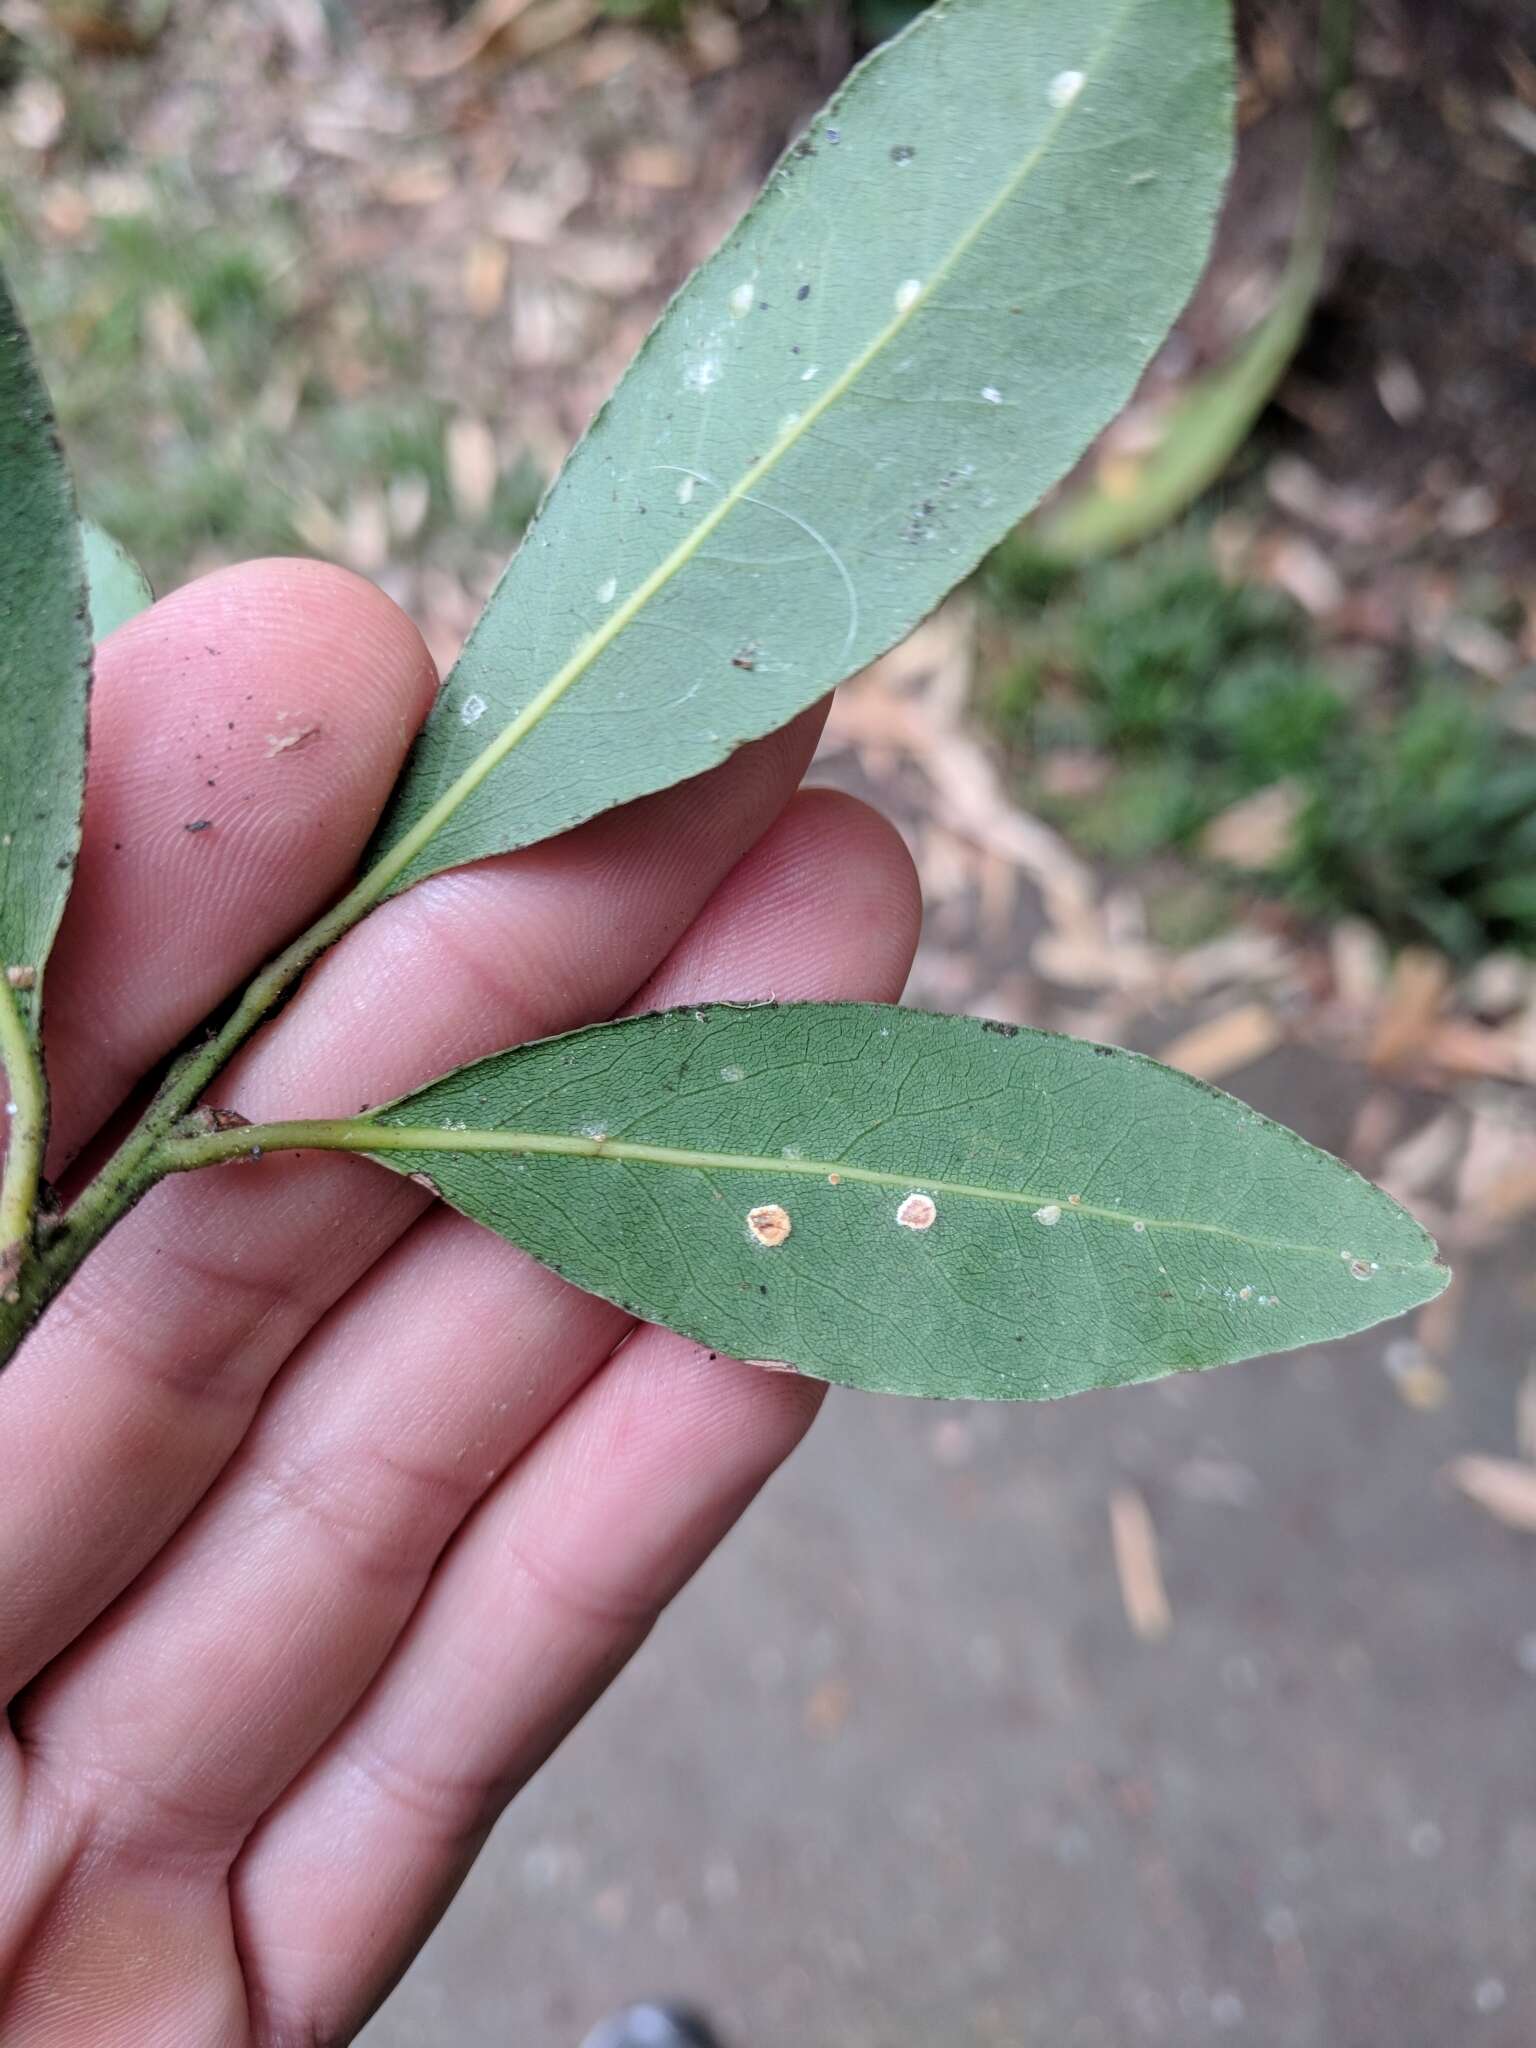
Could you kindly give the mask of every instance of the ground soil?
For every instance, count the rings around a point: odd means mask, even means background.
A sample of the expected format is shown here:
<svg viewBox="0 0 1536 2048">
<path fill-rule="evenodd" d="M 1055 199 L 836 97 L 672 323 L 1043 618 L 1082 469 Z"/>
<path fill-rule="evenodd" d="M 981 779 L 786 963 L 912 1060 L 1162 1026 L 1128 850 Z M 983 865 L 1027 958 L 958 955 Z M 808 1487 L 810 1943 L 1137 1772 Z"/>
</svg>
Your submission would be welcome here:
<svg viewBox="0 0 1536 2048">
<path fill-rule="evenodd" d="M 1528 0 L 1365 0 L 1359 11 L 1355 76 L 1344 111 L 1347 128 L 1329 281 L 1314 329 L 1297 363 L 1291 440 L 1339 486 L 1407 502 L 1430 482 L 1452 490 L 1481 484 L 1491 495 L 1486 553 L 1529 577 L 1536 545 L 1536 206 L 1536 151 L 1497 123 L 1532 100 L 1535 26 Z M 1292 4 L 1248 9 L 1254 119 L 1225 243 L 1252 254 L 1274 228 L 1299 164 L 1313 9 Z M 1405 365 L 1420 388 L 1422 411 L 1411 398 L 1396 419 L 1383 399 L 1384 373 Z M 1467 533 L 1442 534 L 1440 557 L 1465 563 Z"/>
</svg>

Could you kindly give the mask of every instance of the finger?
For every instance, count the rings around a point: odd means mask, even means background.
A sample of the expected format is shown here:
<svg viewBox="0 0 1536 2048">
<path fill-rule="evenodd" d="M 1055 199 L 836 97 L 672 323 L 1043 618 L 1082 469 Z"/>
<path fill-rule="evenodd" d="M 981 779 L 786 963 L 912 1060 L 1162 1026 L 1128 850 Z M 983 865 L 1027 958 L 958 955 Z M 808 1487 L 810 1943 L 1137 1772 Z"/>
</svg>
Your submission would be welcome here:
<svg viewBox="0 0 1536 2048">
<path fill-rule="evenodd" d="M 310 2025 L 320 2038 L 342 2038 L 384 1991 L 466 1870 L 496 1812 L 620 1667 L 654 1619 L 809 1424 L 822 1391 L 813 1383 L 733 1364 L 660 1330 L 640 1329 L 582 1386 L 613 1323 L 576 1300 L 569 1355 L 543 1394 L 561 1412 L 488 1493 L 439 1564 L 391 1659 L 361 1704 L 257 1832 L 234 1872 L 238 1925 L 261 2014 L 276 2032 Z M 889 830 L 844 798 L 805 797 L 735 874 L 645 998 L 648 1003 L 716 997 L 897 995 L 910 962 L 918 915 L 910 863 Z M 417 1584 L 443 1550 L 450 1512 L 421 1513 L 420 1494 L 387 1478 L 407 1439 L 390 1421 L 397 1369 L 386 1376 L 366 1432 L 329 1449 L 376 1475 L 364 1507 L 348 1481 L 347 1531 L 373 1530 L 376 1542 L 350 1543 L 345 1586 L 333 1600 L 337 1550 L 299 1527 L 289 1534 L 282 1610 L 264 1611 L 264 1626 L 295 1630 L 320 1606 L 319 1640 L 335 1643 L 357 1568 L 401 1575 L 399 1515 L 412 1532 Z M 467 1431 L 504 1464 L 527 1442 L 532 1414 L 524 1408 L 498 1437 L 494 1409 L 525 1372 L 516 1337 L 472 1356 L 434 1348 L 434 1309 L 489 1267 L 501 1273 L 501 1329 L 555 1284 L 459 1222 L 418 1309 L 412 1376 L 437 1388 L 435 1443 Z M 235 1743 L 207 1741 L 182 1713 L 156 1739 L 174 1804 L 205 1800 L 216 1777 L 258 1788 Z M 302 1648 L 280 1681 L 243 1662 L 238 1681 L 302 1748 L 339 1702 Z M 275 1556 L 244 1517 L 225 1529 L 220 1582 L 235 1568 L 245 1600 L 273 1582 Z M 292 1456 L 315 1415 L 300 1403 L 283 1434 Z M 369 1370 L 364 1331 L 345 1371 L 355 1381 Z M 137 1660 L 116 1644 L 113 1672 L 131 1684 Z M 372 1615 L 370 1651 L 380 1654 L 384 1631 Z"/>
<path fill-rule="evenodd" d="M 0 1678 L 13 1691 L 77 1634 L 162 1546 L 237 1446 L 268 1383 L 294 1345 L 427 1205 L 421 1190 L 358 1159 L 315 1154 L 162 1184 L 89 1260 L 0 1382 Z M 318 965 L 298 997 L 221 1083 L 219 1099 L 256 1116 L 349 1114 L 497 1047 L 610 1014 L 654 966 L 727 869 L 778 812 L 803 770 L 820 721 L 813 714 L 697 781 L 601 819 L 562 840 L 428 881 L 383 907 Z"/>
<path fill-rule="evenodd" d="M 181 1829 L 189 1812 L 236 1843 L 353 1702 L 403 1624 L 441 1548 L 466 1512 L 621 1338 L 629 1319 L 569 1287 L 480 1228 L 439 1209 L 375 1269 L 292 1360 L 235 1461 L 174 1544 L 79 1649 L 55 1668 L 24 1719 L 35 1740 L 120 1776 L 127 1767 Z M 802 952 L 820 970 L 883 982 L 904 971 L 909 943 L 905 857 L 875 815 L 841 798 L 810 798 L 780 824 L 748 871 L 761 880 L 743 936 L 743 972 L 755 988 L 762 969 L 750 954 L 758 919 L 792 895 L 793 914 L 777 918 L 772 946 Z M 694 963 L 731 975 L 729 907 L 689 943 L 688 983 L 701 987 Z M 838 876 L 837 894 L 805 882 L 813 874 Z M 229 1612 L 242 1614 L 241 1642 L 227 1641 Z M 105 1729 L 96 1729 L 96 1700 L 112 1703 Z M 883 918 L 895 871 L 897 917 Z"/>
<path fill-rule="evenodd" d="M 186 587 L 113 633 L 98 653 L 92 704 L 90 773 L 78 873 L 49 971 L 46 1037 L 53 1099 L 53 1168 L 72 1155 L 137 1082 L 239 982 L 340 892 L 366 841 L 437 685 L 431 659 L 414 625 L 381 591 L 344 571 L 309 561 L 267 561 L 219 572 Z"/>
</svg>

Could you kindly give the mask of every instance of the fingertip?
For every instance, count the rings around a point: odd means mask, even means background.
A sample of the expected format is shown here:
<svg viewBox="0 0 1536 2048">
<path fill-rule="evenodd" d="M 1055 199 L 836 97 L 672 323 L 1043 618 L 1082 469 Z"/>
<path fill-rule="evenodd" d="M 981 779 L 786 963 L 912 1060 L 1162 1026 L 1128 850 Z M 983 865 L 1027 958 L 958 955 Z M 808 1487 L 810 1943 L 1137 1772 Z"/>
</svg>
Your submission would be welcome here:
<svg viewBox="0 0 1536 2048">
<path fill-rule="evenodd" d="M 55 1158 L 66 1156 L 163 1052 L 345 885 L 388 797 L 437 685 L 434 664 L 416 627 L 384 593 L 353 573 L 310 559 L 266 559 L 217 571 L 179 589 L 123 625 L 98 649 L 83 838 L 75 885 L 50 968 L 50 1061 L 56 1093 Z"/>
<path fill-rule="evenodd" d="M 703 914 L 633 1005 L 639 1010 L 689 998 L 701 991 L 732 1001 L 894 1000 L 899 996 L 915 954 L 921 920 L 920 888 L 911 855 L 897 830 L 871 806 L 838 790 L 802 790 L 720 887 Z"/>
<path fill-rule="evenodd" d="M 802 899 L 807 889 L 837 900 L 846 919 L 877 922 L 894 952 L 905 950 L 908 966 L 918 940 L 922 914 L 921 886 L 914 859 L 903 835 L 886 815 L 861 799 L 838 789 L 820 787 L 798 791 L 764 850 L 777 887 Z"/>
<path fill-rule="evenodd" d="M 439 685 L 435 663 L 416 624 L 383 590 L 359 574 L 334 564 L 306 557 L 265 557 L 215 570 L 176 590 L 112 635 L 102 648 L 114 662 L 136 647 L 136 636 L 162 642 L 167 634 L 179 640 L 195 629 L 237 635 L 242 646 L 256 644 L 289 664 L 306 654 L 326 671 L 341 670 L 364 708 L 388 709 L 413 733 L 429 711 Z"/>
<path fill-rule="evenodd" d="M 557 1521 L 585 1502 L 599 1524 L 603 1502 L 622 1497 L 631 1530 L 654 1529 L 658 1539 L 649 1559 L 641 1543 L 630 1556 L 646 1600 L 660 1605 L 671 1595 L 806 1435 L 827 1393 L 827 1385 L 775 1361 L 744 1362 L 719 1354 L 658 1325 L 637 1328 L 566 1415 L 557 1434 L 558 1454 L 535 1468 L 534 1489 Z"/>
</svg>

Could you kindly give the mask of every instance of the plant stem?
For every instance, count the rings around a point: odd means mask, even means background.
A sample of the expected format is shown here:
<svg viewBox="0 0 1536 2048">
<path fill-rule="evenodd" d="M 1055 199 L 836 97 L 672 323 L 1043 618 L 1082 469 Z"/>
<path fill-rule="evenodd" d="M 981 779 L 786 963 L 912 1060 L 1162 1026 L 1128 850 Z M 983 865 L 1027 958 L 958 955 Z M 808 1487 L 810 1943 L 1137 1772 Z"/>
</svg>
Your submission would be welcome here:
<svg viewBox="0 0 1536 2048">
<path fill-rule="evenodd" d="M 32 1259 L 14 1288 L 0 1292 L 0 1369 L 8 1362 L 27 1330 L 95 1246 L 173 1166 L 163 1147 L 170 1130 L 194 1105 L 209 1084 L 312 964 L 375 906 L 442 824 L 441 803 L 379 860 L 346 895 L 258 973 L 218 1031 L 183 1055 L 173 1066 L 141 1120 Z M 0 989 L 0 1053 L 11 1079 L 11 1098 L 17 1102 L 3 1184 L 5 1203 L 0 1216 L 34 1212 L 46 1120 L 45 1105 L 31 1114 L 33 1082 L 42 1106 L 41 1077 L 8 985 Z M 11 1240 L 11 1230 L 0 1228 L 0 1256 Z M 30 1148 L 23 1138 L 33 1128 L 38 1133 Z"/>
<path fill-rule="evenodd" d="M 0 1299 L 8 1306 L 15 1306 L 9 1297 L 18 1293 L 17 1283 L 31 1248 L 47 1128 L 47 1095 L 42 1069 L 8 975 L 0 968 L 0 1064 L 4 1067 L 7 1090 L 8 1142 L 0 1188 Z"/>
<path fill-rule="evenodd" d="M 107 1165 L 81 1195 L 43 1249 L 30 1261 L 18 1289 L 0 1291 L 0 1369 L 7 1363 L 30 1326 L 95 1246 L 159 1179 L 189 1163 L 184 1152 L 171 1157 L 164 1145 L 170 1131 L 309 967 L 382 900 L 488 771 L 481 758 L 360 878 L 350 891 L 257 973 L 222 1026 L 175 1062 L 146 1112 Z M 15 1160 L 16 1210 L 21 1212 L 23 1171 L 18 1114 L 3 1185 L 9 1196 Z M 497 761 L 537 722 L 530 708 L 498 741 Z M 41 1089 L 30 1046 L 11 1001 L 18 1042 Z M 25 1214 L 30 1219 L 35 1203 L 41 1148 L 39 1137 Z M 0 1054 L 11 1067 L 5 1008 L 0 1007 Z M 23 1102 L 23 1082 L 12 1082 L 12 1099 Z M 10 1234 L 0 1229 L 0 1256 Z M 45 1112 L 36 1120 L 39 1131 L 46 1128 Z M 237 1156 L 239 1146 L 219 1157 Z"/>
</svg>

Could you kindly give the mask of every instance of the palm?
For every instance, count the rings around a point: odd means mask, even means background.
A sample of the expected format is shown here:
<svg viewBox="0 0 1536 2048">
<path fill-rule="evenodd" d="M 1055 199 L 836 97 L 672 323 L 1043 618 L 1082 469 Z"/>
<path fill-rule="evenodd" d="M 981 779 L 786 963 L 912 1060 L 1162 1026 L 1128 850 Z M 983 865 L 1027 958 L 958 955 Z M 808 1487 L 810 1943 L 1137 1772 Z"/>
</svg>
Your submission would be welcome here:
<svg viewBox="0 0 1536 2048">
<path fill-rule="evenodd" d="M 7 1822 L 0 1932 L 0 2035 L 11 2044 L 330 2042 L 348 2038 L 403 1967 L 467 1868 L 499 1809 L 596 1695 L 813 1415 L 813 1385 L 726 1364 L 581 1294 L 411 1186 L 352 1158 L 311 1155 L 163 1185 L 91 1260 L 0 1383 L 0 1659 L 15 1707 L 0 1782 Z M 356 858 L 433 688 L 425 652 L 405 619 L 367 587 L 319 566 L 266 564 L 208 579 L 123 630 L 100 660 L 86 850 L 48 987 L 57 1172 L 177 1040 L 333 893 Z M 476 1055 L 622 1008 L 712 996 L 894 996 L 907 969 L 915 921 L 911 872 L 885 827 L 841 798 L 791 799 L 814 735 L 805 720 L 712 774 L 552 844 L 426 883 L 355 930 L 218 1085 L 217 1102 L 254 1116 L 352 1113 Z"/>
</svg>

